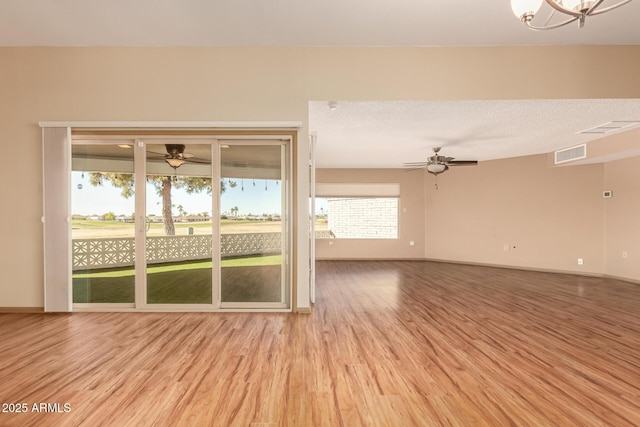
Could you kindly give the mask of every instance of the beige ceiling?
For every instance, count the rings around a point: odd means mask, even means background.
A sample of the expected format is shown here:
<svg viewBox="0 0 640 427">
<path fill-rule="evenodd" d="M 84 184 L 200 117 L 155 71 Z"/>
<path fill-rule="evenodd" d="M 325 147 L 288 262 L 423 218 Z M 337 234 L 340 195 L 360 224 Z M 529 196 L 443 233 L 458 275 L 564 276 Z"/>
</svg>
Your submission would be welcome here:
<svg viewBox="0 0 640 427">
<path fill-rule="evenodd" d="M 295 46 L 396 46 L 582 44 L 640 44 L 637 20 L 640 15 L 640 1 L 633 1 L 617 10 L 590 18 L 582 30 L 575 25 L 552 31 L 536 33 L 526 29 L 512 13 L 509 0 L 491 1 L 465 0 L 255 0 L 62 0 L 52 1 L 30 0 L 1 0 L 0 5 L 0 45 L 9 46 Z M 552 10 L 545 5 L 536 18 L 539 23 L 547 20 Z M 614 2 L 605 0 L 603 7 Z"/>
</svg>

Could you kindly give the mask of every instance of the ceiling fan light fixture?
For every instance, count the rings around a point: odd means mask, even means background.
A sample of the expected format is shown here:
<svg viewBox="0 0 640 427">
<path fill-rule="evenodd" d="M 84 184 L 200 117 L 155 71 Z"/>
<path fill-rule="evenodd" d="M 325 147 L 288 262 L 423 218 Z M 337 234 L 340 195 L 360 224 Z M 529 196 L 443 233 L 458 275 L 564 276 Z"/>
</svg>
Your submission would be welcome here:
<svg viewBox="0 0 640 427">
<path fill-rule="evenodd" d="M 168 158 L 166 159 L 165 159 L 168 164 L 175 169 L 176 169 L 185 163 L 186 162 L 182 159 L 178 158 Z"/>
<path fill-rule="evenodd" d="M 426 166 L 427 171 L 435 175 L 439 174 L 447 170 L 448 169 L 447 165 L 446 165 L 442 163 L 431 163 Z"/>
</svg>

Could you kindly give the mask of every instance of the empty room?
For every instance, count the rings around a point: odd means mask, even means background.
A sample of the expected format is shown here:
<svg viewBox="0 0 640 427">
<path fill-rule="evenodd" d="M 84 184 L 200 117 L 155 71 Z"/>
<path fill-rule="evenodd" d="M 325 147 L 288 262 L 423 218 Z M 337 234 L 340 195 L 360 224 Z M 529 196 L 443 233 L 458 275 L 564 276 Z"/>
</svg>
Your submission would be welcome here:
<svg viewBox="0 0 640 427">
<path fill-rule="evenodd" d="M 0 4 L 0 145 L 4 151 L 0 307 L 0 426 L 150 425 L 224 426 L 640 426 L 640 68 L 639 1 L 508 1 L 485 4 L 471 1 L 339 2 L 135 2 L 131 4 L 74 0 L 53 4 L 8 0 Z"/>
</svg>

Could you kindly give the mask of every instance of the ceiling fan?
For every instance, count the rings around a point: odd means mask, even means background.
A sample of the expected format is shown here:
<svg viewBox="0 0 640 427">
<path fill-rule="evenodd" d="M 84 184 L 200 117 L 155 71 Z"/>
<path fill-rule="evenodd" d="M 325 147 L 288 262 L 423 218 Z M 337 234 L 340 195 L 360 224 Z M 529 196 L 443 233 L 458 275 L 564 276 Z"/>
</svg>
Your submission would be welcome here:
<svg viewBox="0 0 640 427">
<path fill-rule="evenodd" d="M 437 176 L 439 174 L 448 170 L 450 166 L 470 166 L 477 165 L 477 160 L 455 160 L 451 157 L 447 157 L 439 155 L 441 147 L 433 147 L 434 154 L 425 161 L 421 162 L 416 162 L 404 163 L 405 168 L 410 170 L 426 168 L 427 172 Z"/>
<path fill-rule="evenodd" d="M 193 154 L 185 152 L 186 145 L 182 144 L 165 144 L 166 153 L 154 153 L 163 156 L 164 159 L 172 168 L 176 169 L 181 166 L 187 162 L 196 163 L 210 164 L 210 162 L 206 160 L 196 159 Z"/>
</svg>

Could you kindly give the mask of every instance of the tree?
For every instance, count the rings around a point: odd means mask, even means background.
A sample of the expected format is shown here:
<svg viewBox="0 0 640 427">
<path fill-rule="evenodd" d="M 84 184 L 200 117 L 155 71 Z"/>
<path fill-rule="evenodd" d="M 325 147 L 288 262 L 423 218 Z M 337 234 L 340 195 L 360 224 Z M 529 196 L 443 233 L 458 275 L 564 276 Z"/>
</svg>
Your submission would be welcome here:
<svg viewBox="0 0 640 427">
<path fill-rule="evenodd" d="M 158 196 L 162 198 L 162 213 L 165 232 L 166 235 L 175 235 L 175 230 L 172 213 L 171 192 L 173 187 L 185 190 L 188 194 L 199 193 L 206 190 L 208 194 L 211 194 L 211 178 L 199 177 L 148 175 L 146 181 L 152 184 Z M 116 187 L 121 189 L 121 195 L 125 198 L 131 197 L 134 193 L 134 183 L 133 174 L 111 173 L 94 172 L 89 174 L 89 181 L 92 186 L 101 186 L 105 181 Z M 222 194 L 227 188 L 222 180 L 220 190 Z"/>
</svg>

